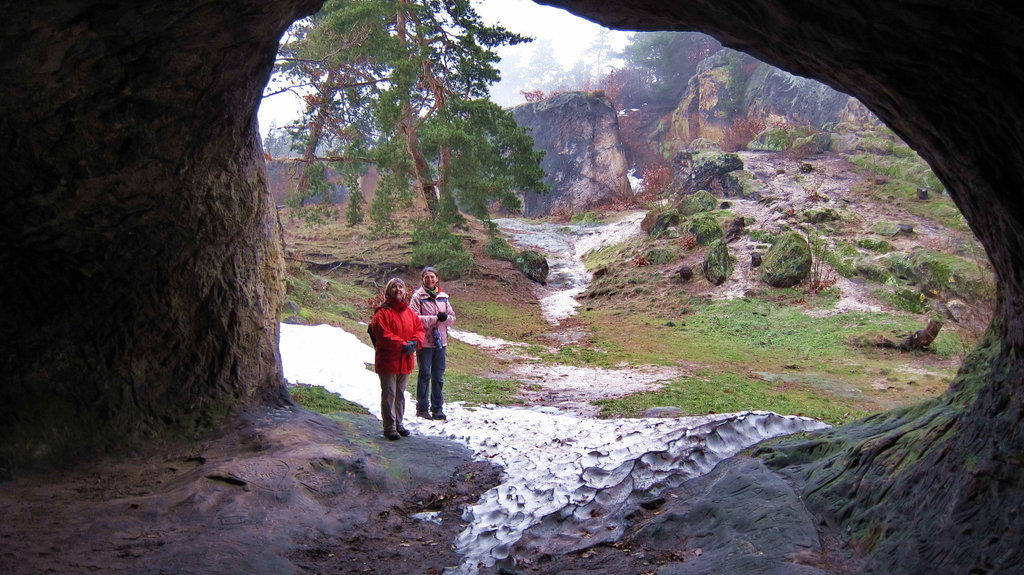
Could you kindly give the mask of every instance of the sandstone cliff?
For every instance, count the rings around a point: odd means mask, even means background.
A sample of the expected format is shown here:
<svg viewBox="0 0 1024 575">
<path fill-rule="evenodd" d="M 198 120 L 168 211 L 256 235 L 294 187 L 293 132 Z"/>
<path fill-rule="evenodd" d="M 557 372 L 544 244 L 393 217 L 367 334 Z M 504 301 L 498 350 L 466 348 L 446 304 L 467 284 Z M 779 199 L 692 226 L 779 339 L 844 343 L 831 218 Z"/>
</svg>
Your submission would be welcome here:
<svg viewBox="0 0 1024 575">
<path fill-rule="evenodd" d="M 610 100 L 600 93 L 567 92 L 539 102 L 521 105 L 513 109 L 516 121 L 529 129 L 535 141 L 535 147 L 546 151 L 542 166 L 546 173 L 545 181 L 552 188 L 548 194 L 542 195 L 531 192 L 523 192 L 523 215 L 528 217 L 559 213 L 565 214 L 584 211 L 608 203 L 617 196 L 630 198 L 632 191 L 627 175 L 629 167 L 620 137 L 616 112 Z"/>
<path fill-rule="evenodd" d="M 794 75 L 759 61 L 745 54 L 723 48 L 701 61 L 679 104 L 650 138 L 665 157 L 672 157 L 678 151 L 687 149 L 695 139 L 711 140 L 727 150 L 742 149 L 761 131 L 768 127 L 797 126 L 818 130 L 830 123 L 877 121 L 871 113 L 854 98 L 816 81 Z"/>
</svg>

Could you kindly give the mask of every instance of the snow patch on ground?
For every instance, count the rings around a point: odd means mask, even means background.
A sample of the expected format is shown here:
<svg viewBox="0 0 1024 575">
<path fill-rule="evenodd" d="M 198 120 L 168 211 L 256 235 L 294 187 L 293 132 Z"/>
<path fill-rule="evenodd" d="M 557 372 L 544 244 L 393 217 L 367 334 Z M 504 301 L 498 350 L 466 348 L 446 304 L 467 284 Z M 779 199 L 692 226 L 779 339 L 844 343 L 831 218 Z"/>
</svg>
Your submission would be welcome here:
<svg viewBox="0 0 1024 575">
<path fill-rule="evenodd" d="M 479 503 L 464 514 L 469 525 L 454 544 L 465 559 L 457 573 L 474 573 L 478 564 L 490 566 L 508 560 L 510 550 L 526 529 L 554 515 L 572 520 L 563 523 L 567 533 L 595 530 L 594 521 L 611 528 L 615 519 L 633 507 L 636 501 L 653 496 L 691 477 L 706 473 L 720 460 L 768 437 L 828 427 L 812 419 L 757 412 L 668 419 L 623 419 L 601 420 L 568 413 L 551 407 L 522 408 L 487 406 L 469 408 L 457 402 L 444 406 L 449 420 L 442 422 L 406 416 L 405 426 L 416 433 L 441 437 L 464 443 L 482 460 L 494 461 L 506 470 L 502 484 L 483 495 Z M 373 362 L 373 350 L 353 335 L 334 327 L 281 324 L 280 347 L 285 378 L 290 382 L 322 386 L 380 416 L 380 390 L 377 376 L 366 367 Z M 637 383 L 654 374 L 633 373 Z M 605 529 L 607 538 L 615 536 L 615 528 Z M 407 407 L 415 401 L 406 393 Z M 460 338 L 474 339 L 463 331 Z"/>
</svg>

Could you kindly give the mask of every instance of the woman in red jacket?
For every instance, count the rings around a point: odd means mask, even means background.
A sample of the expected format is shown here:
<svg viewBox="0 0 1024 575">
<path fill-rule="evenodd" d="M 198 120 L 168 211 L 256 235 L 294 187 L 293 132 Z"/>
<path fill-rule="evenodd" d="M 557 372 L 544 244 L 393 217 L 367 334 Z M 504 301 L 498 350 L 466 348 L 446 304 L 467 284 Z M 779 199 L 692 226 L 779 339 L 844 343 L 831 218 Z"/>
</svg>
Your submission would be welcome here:
<svg viewBox="0 0 1024 575">
<path fill-rule="evenodd" d="M 384 436 L 391 441 L 410 434 L 402 424 L 405 407 L 405 394 L 408 375 L 413 371 L 415 352 L 424 340 L 424 328 L 417 314 L 410 309 L 406 302 L 406 286 L 400 278 L 392 278 L 385 286 L 385 303 L 375 310 L 370 326 L 375 348 L 375 370 L 379 377 L 381 386 L 381 414 Z"/>
</svg>

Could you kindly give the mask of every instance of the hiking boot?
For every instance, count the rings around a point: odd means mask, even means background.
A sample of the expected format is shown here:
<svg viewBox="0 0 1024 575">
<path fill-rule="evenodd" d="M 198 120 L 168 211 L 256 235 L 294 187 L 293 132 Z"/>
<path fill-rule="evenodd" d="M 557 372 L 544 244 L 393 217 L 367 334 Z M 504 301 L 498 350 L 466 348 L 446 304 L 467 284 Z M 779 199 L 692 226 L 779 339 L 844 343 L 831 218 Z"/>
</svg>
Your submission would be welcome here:
<svg viewBox="0 0 1024 575">
<path fill-rule="evenodd" d="M 394 432 L 387 432 L 384 434 L 387 440 L 394 441 L 400 439 L 401 436 L 398 433 Z"/>
<path fill-rule="evenodd" d="M 421 418 L 428 419 L 432 419 L 432 418 L 429 413 L 425 410 L 417 410 L 416 416 Z"/>
<path fill-rule="evenodd" d="M 410 431 L 406 429 L 398 429 L 398 434 L 403 437 L 406 437 L 410 435 Z"/>
<path fill-rule="evenodd" d="M 437 420 L 446 421 L 447 419 L 446 415 L 442 412 L 437 412 L 432 414 L 430 418 L 434 420 Z"/>
</svg>

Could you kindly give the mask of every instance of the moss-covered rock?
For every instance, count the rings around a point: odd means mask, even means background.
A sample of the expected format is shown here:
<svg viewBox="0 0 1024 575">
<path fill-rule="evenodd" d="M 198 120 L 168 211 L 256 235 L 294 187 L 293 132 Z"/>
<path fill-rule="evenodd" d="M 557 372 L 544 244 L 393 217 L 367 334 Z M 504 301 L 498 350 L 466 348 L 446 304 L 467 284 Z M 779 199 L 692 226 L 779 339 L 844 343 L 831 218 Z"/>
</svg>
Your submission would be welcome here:
<svg viewBox="0 0 1024 575">
<path fill-rule="evenodd" d="M 675 253 L 673 250 L 665 248 L 652 248 L 646 253 L 645 257 L 650 265 L 662 265 L 671 262 L 675 257 Z"/>
<path fill-rule="evenodd" d="M 702 266 L 702 270 L 705 277 L 708 281 L 715 285 L 720 285 L 726 281 L 732 274 L 734 270 L 734 259 L 731 254 L 726 243 L 719 239 L 711 243 L 705 255 Z"/>
<path fill-rule="evenodd" d="M 690 193 L 700 190 L 711 190 L 726 197 L 742 195 L 743 189 L 742 182 L 733 174 L 743 169 L 743 161 L 736 153 L 699 153 L 693 157 L 689 175 L 685 177 L 681 192 Z"/>
<path fill-rule="evenodd" d="M 515 263 L 517 267 L 521 272 L 532 280 L 545 285 L 549 269 L 549 265 L 544 256 L 537 252 L 532 250 L 524 250 L 515 259 Z"/>
<path fill-rule="evenodd" d="M 868 238 L 865 238 L 858 240 L 857 244 L 860 248 L 883 254 L 887 253 L 892 249 L 892 245 L 888 241 L 882 240 L 875 240 Z"/>
<path fill-rule="evenodd" d="M 687 216 L 702 212 L 713 211 L 718 205 L 718 199 L 708 191 L 703 189 L 685 197 L 679 209 L 682 214 Z"/>
<path fill-rule="evenodd" d="M 831 208 L 817 208 L 813 209 L 805 210 L 802 213 L 803 218 L 807 223 L 816 224 L 839 221 L 841 218 L 838 212 Z"/>
<path fill-rule="evenodd" d="M 855 274 L 877 283 L 884 284 L 889 283 L 892 277 L 891 272 L 883 266 L 876 264 L 862 261 L 855 264 Z"/>
<path fill-rule="evenodd" d="M 821 154 L 829 149 L 831 137 L 828 133 L 820 132 L 808 136 L 795 138 L 791 145 L 791 149 L 794 153 L 805 156 Z"/>
<path fill-rule="evenodd" d="M 993 281 L 990 273 L 971 261 L 949 254 L 932 250 L 920 246 L 914 248 L 911 253 L 893 253 L 884 258 L 885 266 L 896 276 L 911 284 L 916 284 L 928 297 L 943 297 L 978 298 L 994 296 Z"/>
<path fill-rule="evenodd" d="M 748 145 L 748 149 L 760 151 L 784 151 L 789 148 L 791 141 L 789 132 L 782 127 L 767 129 L 758 134 Z"/>
<path fill-rule="evenodd" d="M 712 242 L 723 237 L 724 233 L 715 217 L 711 214 L 707 212 L 703 212 L 696 215 L 691 219 L 687 230 L 696 237 L 699 245 L 708 245 Z"/>
<path fill-rule="evenodd" d="M 679 225 L 680 221 L 680 216 L 678 211 L 674 208 L 664 208 L 662 209 L 649 211 L 641 223 L 641 229 L 651 237 L 656 237 L 662 234 L 669 229 Z"/>
<path fill-rule="evenodd" d="M 913 290 L 900 288 L 895 290 L 890 299 L 890 303 L 897 309 L 913 313 L 925 313 L 929 307 L 928 299 L 923 293 Z"/>
<path fill-rule="evenodd" d="M 791 232 L 781 235 L 770 249 L 763 259 L 763 265 L 762 280 L 774 287 L 783 288 L 795 286 L 805 279 L 809 274 L 812 263 L 811 249 L 805 238 L 797 232 Z"/>
</svg>

